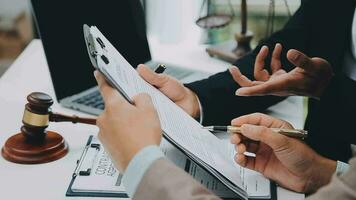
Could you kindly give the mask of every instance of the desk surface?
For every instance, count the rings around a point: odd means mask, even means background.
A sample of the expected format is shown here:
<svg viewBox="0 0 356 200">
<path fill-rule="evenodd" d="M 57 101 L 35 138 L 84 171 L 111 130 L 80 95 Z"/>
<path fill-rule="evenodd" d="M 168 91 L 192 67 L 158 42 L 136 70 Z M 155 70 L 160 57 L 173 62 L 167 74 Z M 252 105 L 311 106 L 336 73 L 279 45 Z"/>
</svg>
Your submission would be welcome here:
<svg viewBox="0 0 356 200">
<path fill-rule="evenodd" d="M 89 135 L 96 135 L 98 130 L 95 126 L 78 124 L 74 125 L 69 123 L 51 123 L 48 130 L 59 131 L 67 141 L 70 148 L 68 155 L 57 161 L 45 164 L 35 165 L 24 165 L 14 164 L 7 161 L 0 157 L 0 199 L 11 199 L 15 200 L 20 199 L 56 200 L 63 199 L 88 199 L 90 198 L 65 197 L 65 193 L 71 178 L 72 173 L 76 165 L 76 161 L 80 156 Z M 7 138 L 19 131 L 27 95 L 34 91 L 39 91 L 48 93 L 53 97 L 55 96 L 48 69 L 41 42 L 34 39 L 0 80 L 0 144 L 2 147 Z M 225 70 L 228 64 L 211 58 L 205 54 L 203 46 L 192 48 L 188 51 L 181 51 L 179 47 L 175 47 L 168 45 L 161 45 L 154 42 L 150 44 L 153 57 L 163 62 L 177 65 L 181 65 L 211 72 L 215 72 Z M 270 112 L 279 117 L 290 121 L 297 127 L 302 127 L 302 102 L 300 98 L 288 98 L 287 100 L 274 107 Z M 303 195 L 298 194 L 279 188 L 278 193 L 279 199 L 303 199 Z M 52 110 L 59 112 L 70 114 L 86 115 L 61 107 L 56 101 Z M 279 111 L 287 106 L 291 115 L 287 115 Z M 103 199 L 109 200 L 112 198 L 104 198 Z"/>
</svg>

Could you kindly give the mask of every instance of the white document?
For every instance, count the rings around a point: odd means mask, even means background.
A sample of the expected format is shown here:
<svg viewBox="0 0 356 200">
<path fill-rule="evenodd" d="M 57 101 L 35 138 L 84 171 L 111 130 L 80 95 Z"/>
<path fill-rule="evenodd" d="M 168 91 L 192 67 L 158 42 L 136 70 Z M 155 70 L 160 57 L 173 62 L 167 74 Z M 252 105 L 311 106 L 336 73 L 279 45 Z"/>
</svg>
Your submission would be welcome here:
<svg viewBox="0 0 356 200">
<path fill-rule="evenodd" d="M 160 147 L 166 157 L 171 161 L 177 166 L 182 169 L 183 169 L 193 177 L 197 181 L 203 185 L 216 195 L 222 198 L 234 198 L 239 197 L 229 189 L 216 178 L 208 173 L 208 172 L 195 163 L 186 156 L 165 139 L 163 139 L 160 145 Z"/>
<path fill-rule="evenodd" d="M 122 183 L 123 176 L 116 168 L 112 162 L 110 156 L 106 153 L 99 140 L 94 136 L 89 144 L 99 144 L 101 149 L 89 148 L 86 152 L 79 170 L 80 171 L 84 169 L 90 168 L 91 170 L 90 174 L 85 176 L 78 174 L 71 188 L 74 192 L 97 193 L 126 193 L 125 187 Z M 238 196 L 213 176 L 211 175 L 192 161 L 165 139 L 163 139 L 161 143 L 160 148 L 167 158 L 180 168 L 184 170 L 216 195 L 222 198 L 235 198 Z"/>
<path fill-rule="evenodd" d="M 106 46 L 102 50 L 97 42 L 96 49 L 99 55 L 104 55 L 109 59 L 109 63 L 105 63 L 101 57 L 97 57 L 97 62 L 99 69 L 105 76 L 126 98 L 130 99 L 134 96 L 140 93 L 148 93 L 151 97 L 154 105 L 158 113 L 164 135 L 168 140 L 176 145 L 190 157 L 204 167 L 211 173 L 223 182 L 229 188 L 244 198 L 270 198 L 270 184 L 269 180 L 265 178 L 258 173 L 247 170 L 237 165 L 233 160 L 231 147 L 228 146 L 215 136 L 208 131 L 202 128 L 200 124 L 186 113 L 158 90 L 143 80 L 134 69 L 110 43 L 100 32 L 96 27 L 91 27 L 90 32 L 96 38 L 100 38 Z"/>
<path fill-rule="evenodd" d="M 98 152 L 93 152 L 96 150 L 91 147 L 86 153 L 80 170 L 90 168 L 91 170 L 90 174 L 85 176 L 78 174 L 75 179 L 71 187 L 74 192 L 80 192 L 103 193 L 127 193 L 122 183 L 122 176 L 116 168 L 112 162 L 109 155 L 103 150 L 105 149 L 101 147 Z M 95 138 L 93 138 L 91 143 L 101 144 L 96 138 Z"/>
</svg>

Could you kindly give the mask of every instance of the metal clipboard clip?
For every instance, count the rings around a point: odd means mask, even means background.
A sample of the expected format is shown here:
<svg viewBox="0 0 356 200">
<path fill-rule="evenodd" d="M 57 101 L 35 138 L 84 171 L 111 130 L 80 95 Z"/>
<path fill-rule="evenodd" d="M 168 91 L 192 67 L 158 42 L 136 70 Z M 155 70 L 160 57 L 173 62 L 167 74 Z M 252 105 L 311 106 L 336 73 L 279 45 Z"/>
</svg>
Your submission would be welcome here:
<svg viewBox="0 0 356 200">
<path fill-rule="evenodd" d="M 99 56 L 105 64 L 109 64 L 109 59 L 107 55 L 107 53 L 106 46 L 101 38 L 97 37 L 95 38 L 90 32 L 90 28 L 88 25 L 84 24 L 83 27 L 84 36 L 88 53 L 90 55 L 90 59 L 93 66 L 97 69 L 98 69 L 98 65 L 97 60 Z"/>
<path fill-rule="evenodd" d="M 108 46 L 105 44 L 106 40 L 103 35 L 103 39 L 101 37 L 100 31 L 94 26 L 89 27 L 88 25 L 84 24 L 83 27 L 84 36 L 88 53 L 90 58 L 91 62 L 95 69 L 102 73 L 109 84 L 114 88 L 116 88 L 125 99 L 132 104 L 134 104 L 132 100 L 124 91 L 121 87 L 115 80 L 112 76 L 112 72 L 108 72 L 107 70 L 114 70 L 117 66 L 116 60 L 111 53 L 111 46 L 109 43 Z"/>
<path fill-rule="evenodd" d="M 72 176 L 73 178 L 79 175 L 82 176 L 90 176 L 92 169 L 96 161 L 97 155 L 99 154 L 101 146 L 97 143 L 91 143 L 87 145 L 86 146 L 79 160 L 77 160 L 77 165 L 74 172 Z"/>
</svg>

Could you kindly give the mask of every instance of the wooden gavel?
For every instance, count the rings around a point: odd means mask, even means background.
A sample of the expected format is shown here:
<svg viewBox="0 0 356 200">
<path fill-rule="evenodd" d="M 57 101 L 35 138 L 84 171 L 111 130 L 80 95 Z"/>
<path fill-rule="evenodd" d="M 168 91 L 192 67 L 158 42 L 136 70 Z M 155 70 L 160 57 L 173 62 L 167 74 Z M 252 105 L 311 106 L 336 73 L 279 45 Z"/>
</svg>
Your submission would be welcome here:
<svg viewBox="0 0 356 200">
<path fill-rule="evenodd" d="M 50 122 L 66 122 L 90 124 L 95 125 L 97 120 L 93 118 L 82 118 L 75 115 L 71 116 L 53 113 L 50 107 L 53 105 L 53 99 L 47 94 L 38 92 L 34 92 L 27 96 L 28 103 L 25 105 L 25 109 L 22 120 L 23 124 L 21 128 L 21 132 L 10 137 L 5 143 L 1 151 L 4 158 L 12 162 L 26 164 L 33 164 L 49 162 L 60 158 L 67 154 L 68 150 L 68 146 L 63 137 L 58 133 L 51 131 L 46 131 L 46 129 L 49 125 Z"/>
<path fill-rule="evenodd" d="M 38 92 L 34 92 L 27 96 L 28 103 L 25 105 L 25 109 L 22 121 L 24 125 L 22 126 L 21 131 L 30 139 L 31 137 L 36 139 L 40 138 L 44 136 L 45 132 L 44 130 L 49 126 L 49 122 L 65 122 L 80 123 L 96 125 L 96 119 L 92 118 L 82 118 L 75 115 L 71 116 L 52 112 L 50 107 L 54 104 L 52 99 L 48 94 Z"/>
</svg>

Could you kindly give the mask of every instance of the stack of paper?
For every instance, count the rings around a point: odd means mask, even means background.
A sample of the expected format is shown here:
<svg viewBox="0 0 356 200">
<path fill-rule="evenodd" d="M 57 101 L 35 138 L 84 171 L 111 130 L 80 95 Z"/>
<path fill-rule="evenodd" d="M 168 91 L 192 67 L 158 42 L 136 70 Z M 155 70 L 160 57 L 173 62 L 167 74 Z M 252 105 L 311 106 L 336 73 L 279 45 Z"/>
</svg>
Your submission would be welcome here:
<svg viewBox="0 0 356 200">
<path fill-rule="evenodd" d="M 237 165 L 233 160 L 233 150 L 219 139 L 208 131 L 203 129 L 200 124 L 186 113 L 158 90 L 143 80 L 134 69 L 110 43 L 100 32 L 96 27 L 91 27 L 90 32 L 97 56 L 95 56 L 97 69 L 103 73 L 106 78 L 113 86 L 117 88 L 122 95 L 126 97 L 128 101 L 134 96 L 140 93 L 147 93 L 151 96 L 154 105 L 157 110 L 165 138 L 177 147 L 188 156 L 208 171 L 234 192 L 243 198 L 269 199 L 271 196 L 269 180 L 258 173 L 247 170 Z M 104 43 L 104 47 L 96 42 L 96 38 L 100 38 Z"/>
</svg>

